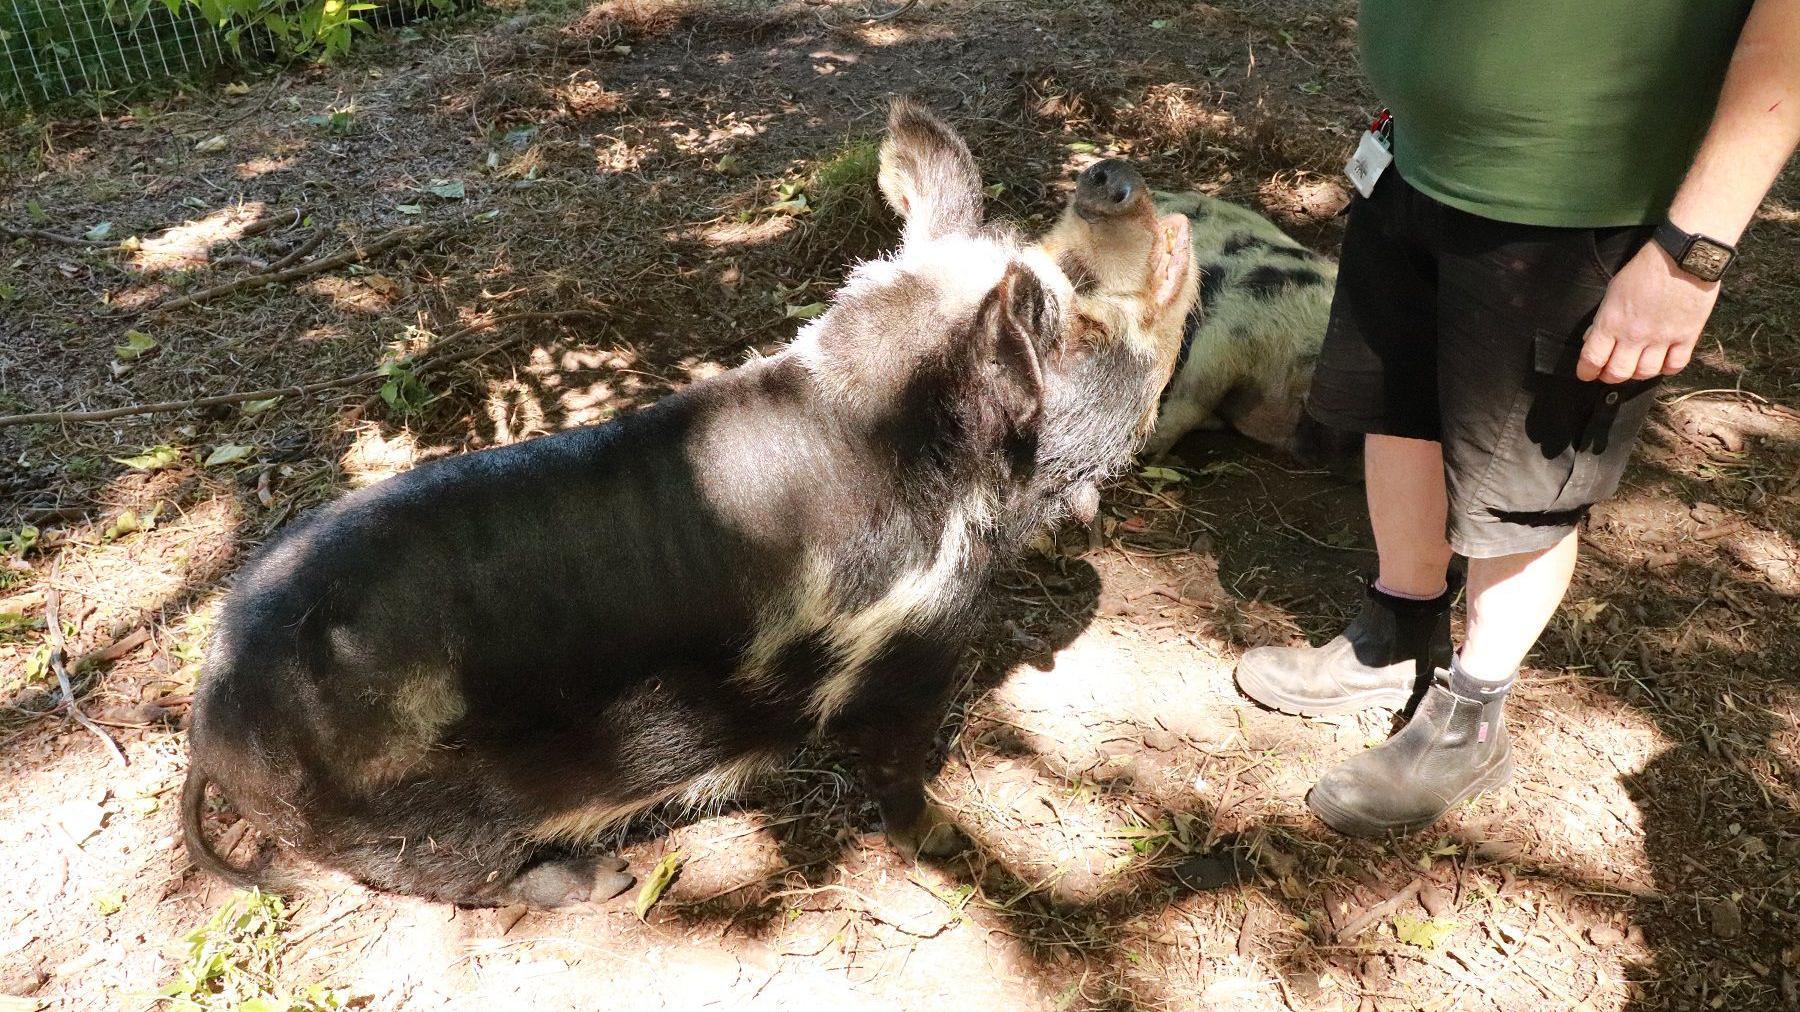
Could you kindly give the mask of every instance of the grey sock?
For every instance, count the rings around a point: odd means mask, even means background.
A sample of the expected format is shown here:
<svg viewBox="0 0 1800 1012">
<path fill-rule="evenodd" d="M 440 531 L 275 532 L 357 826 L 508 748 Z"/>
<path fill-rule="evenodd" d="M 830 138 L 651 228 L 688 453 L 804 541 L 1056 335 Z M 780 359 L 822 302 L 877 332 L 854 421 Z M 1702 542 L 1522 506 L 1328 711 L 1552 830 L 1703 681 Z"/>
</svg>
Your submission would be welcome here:
<svg viewBox="0 0 1800 1012">
<path fill-rule="evenodd" d="M 1459 656 L 1453 658 L 1445 684 L 1451 693 L 1461 698 L 1484 703 L 1499 703 L 1513 686 L 1518 678 L 1516 670 L 1502 680 L 1496 680 L 1477 677 L 1463 670 Z"/>
<path fill-rule="evenodd" d="M 1453 658 L 1450 670 L 1438 672 L 1438 680 L 1454 697 L 1480 705 L 1479 722 L 1476 733 L 1476 743 L 1485 743 L 1496 734 L 1504 718 L 1504 702 L 1517 677 L 1516 669 L 1503 680 L 1483 679 L 1470 674 L 1461 667 L 1460 658 Z"/>
</svg>

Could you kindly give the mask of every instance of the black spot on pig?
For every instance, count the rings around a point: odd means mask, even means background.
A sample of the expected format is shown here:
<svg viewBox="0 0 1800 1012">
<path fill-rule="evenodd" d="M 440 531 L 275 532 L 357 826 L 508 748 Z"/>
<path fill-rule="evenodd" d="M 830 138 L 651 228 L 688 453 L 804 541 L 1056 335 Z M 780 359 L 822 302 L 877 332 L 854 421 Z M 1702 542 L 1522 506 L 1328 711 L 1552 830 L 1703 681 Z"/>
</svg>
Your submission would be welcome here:
<svg viewBox="0 0 1800 1012">
<path fill-rule="evenodd" d="M 1226 286 L 1227 274 L 1222 265 L 1216 264 L 1202 265 L 1199 292 L 1198 314 L 1203 315 L 1211 310 L 1217 303 Z M 1200 316 L 1190 315 L 1189 321 L 1190 325 L 1195 325 Z M 1192 336 L 1191 330 L 1185 336 L 1185 340 L 1191 340 Z"/>
<path fill-rule="evenodd" d="M 1238 281 L 1236 287 L 1252 297 L 1259 299 L 1273 298 L 1290 285 L 1301 287 L 1322 285 L 1325 281 L 1324 276 L 1318 271 L 1311 268 L 1290 268 L 1264 264 L 1245 273 Z"/>
<path fill-rule="evenodd" d="M 1205 316 L 1203 307 L 1198 307 L 1185 318 L 1181 346 L 1171 375 L 1179 375 L 1192 349 L 1194 341 L 1201 327 Z M 1168 392 L 1166 388 L 1163 395 L 1166 396 Z"/>
<path fill-rule="evenodd" d="M 1265 256 L 1283 256 L 1305 261 L 1322 260 L 1319 255 L 1306 248 L 1283 243 L 1276 243 L 1249 233 L 1239 233 L 1228 239 L 1219 250 L 1223 256 L 1233 256 L 1245 253 L 1255 253 Z"/>
</svg>

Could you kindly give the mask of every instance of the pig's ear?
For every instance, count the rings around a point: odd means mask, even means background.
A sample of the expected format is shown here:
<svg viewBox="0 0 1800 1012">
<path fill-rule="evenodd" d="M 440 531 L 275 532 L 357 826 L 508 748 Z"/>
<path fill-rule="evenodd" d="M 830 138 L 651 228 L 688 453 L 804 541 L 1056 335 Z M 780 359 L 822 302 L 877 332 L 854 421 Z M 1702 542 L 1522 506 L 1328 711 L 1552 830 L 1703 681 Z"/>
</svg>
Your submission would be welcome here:
<svg viewBox="0 0 1800 1012">
<path fill-rule="evenodd" d="M 1041 356 L 1056 340 L 1056 318 L 1050 296 L 1033 271 L 1016 261 L 986 298 L 979 316 L 979 351 L 984 354 L 985 395 L 1005 433 L 1023 434 L 1034 430 L 1042 409 L 1044 386 Z"/>
<path fill-rule="evenodd" d="M 879 187 L 891 206 L 906 222 L 904 241 L 908 243 L 977 230 L 983 219 L 983 197 L 979 171 L 965 143 L 952 129 L 920 105 L 904 98 L 895 100 L 890 111 L 887 136 L 880 151 Z"/>
</svg>

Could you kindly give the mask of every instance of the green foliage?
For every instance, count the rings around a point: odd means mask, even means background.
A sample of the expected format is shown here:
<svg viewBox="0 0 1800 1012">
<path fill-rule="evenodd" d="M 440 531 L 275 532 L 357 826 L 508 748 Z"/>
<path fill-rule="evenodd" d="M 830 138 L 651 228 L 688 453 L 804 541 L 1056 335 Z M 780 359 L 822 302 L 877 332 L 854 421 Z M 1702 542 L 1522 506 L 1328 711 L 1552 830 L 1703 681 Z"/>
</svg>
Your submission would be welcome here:
<svg viewBox="0 0 1800 1012">
<path fill-rule="evenodd" d="M 400 362 L 392 362 L 384 365 L 377 371 L 386 378 L 378 394 L 396 416 L 407 416 L 419 413 L 436 398 L 408 365 Z"/>
<path fill-rule="evenodd" d="M 203 18 L 224 30 L 228 41 L 235 47 L 239 45 L 243 32 L 253 27 L 267 32 L 279 47 L 294 54 L 314 55 L 327 60 L 349 50 L 355 33 L 373 30 L 361 14 L 378 9 L 381 5 L 360 0 L 161 0 L 173 15 L 183 6 L 196 9 Z M 420 0 L 418 7 L 429 7 L 440 12 L 451 10 L 456 0 Z"/>
<path fill-rule="evenodd" d="M 24 525 L 14 530 L 0 530 L 0 555 L 23 557 L 37 544 L 40 536 L 39 528 L 31 525 Z"/>
<path fill-rule="evenodd" d="M 236 893 L 205 925 L 186 936 L 186 955 L 175 980 L 162 988 L 163 1008 L 189 1012 L 226 1009 L 247 1012 L 326 1012 L 344 1007 L 341 996 L 315 983 L 292 991 L 279 982 L 282 935 L 289 923 L 289 911 L 280 897 L 257 890 Z"/>
</svg>

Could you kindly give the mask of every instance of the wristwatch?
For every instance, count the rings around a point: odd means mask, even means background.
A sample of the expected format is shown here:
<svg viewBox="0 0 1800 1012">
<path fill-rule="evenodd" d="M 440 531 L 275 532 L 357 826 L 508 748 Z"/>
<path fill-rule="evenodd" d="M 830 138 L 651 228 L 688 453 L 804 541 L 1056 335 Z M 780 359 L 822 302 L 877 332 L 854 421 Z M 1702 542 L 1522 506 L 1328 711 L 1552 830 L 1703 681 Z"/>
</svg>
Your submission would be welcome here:
<svg viewBox="0 0 1800 1012">
<path fill-rule="evenodd" d="M 1687 232 L 1665 219 L 1653 232 L 1652 238 L 1675 262 L 1684 271 L 1707 282 L 1715 282 L 1720 279 L 1736 256 L 1736 247 L 1701 234 Z"/>
</svg>

